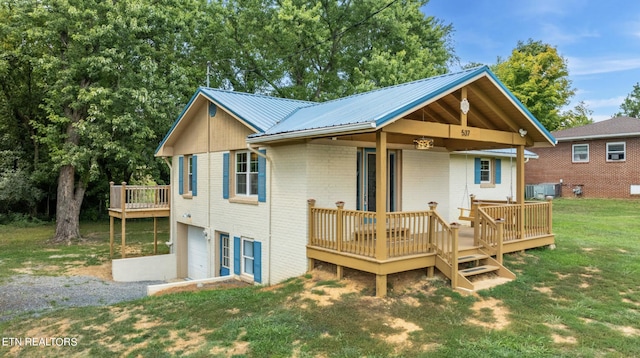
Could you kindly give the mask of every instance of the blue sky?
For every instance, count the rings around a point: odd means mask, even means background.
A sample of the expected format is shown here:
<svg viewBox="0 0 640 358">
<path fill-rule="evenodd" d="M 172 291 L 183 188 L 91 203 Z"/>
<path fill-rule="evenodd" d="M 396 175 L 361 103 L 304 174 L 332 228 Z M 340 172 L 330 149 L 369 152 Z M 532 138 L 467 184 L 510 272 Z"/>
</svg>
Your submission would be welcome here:
<svg viewBox="0 0 640 358">
<path fill-rule="evenodd" d="M 632 90 L 634 84 L 640 82 L 640 1 L 603 0 L 431 0 L 423 10 L 427 15 L 433 16 L 454 27 L 453 44 L 461 65 L 473 62 L 491 65 L 496 63 L 498 57 L 507 58 L 520 40 L 527 42 L 528 38 L 553 45 L 568 62 L 569 76 L 576 91 L 570 107 L 583 100 L 593 112 L 593 120 L 598 121 L 607 119 L 617 112 L 623 100 Z"/>
</svg>

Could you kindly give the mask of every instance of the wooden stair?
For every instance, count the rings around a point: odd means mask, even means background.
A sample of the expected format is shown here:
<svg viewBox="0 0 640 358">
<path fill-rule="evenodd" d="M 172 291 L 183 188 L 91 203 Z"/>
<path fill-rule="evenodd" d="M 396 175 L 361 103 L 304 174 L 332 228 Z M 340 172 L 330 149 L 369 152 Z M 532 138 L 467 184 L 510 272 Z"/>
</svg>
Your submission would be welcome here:
<svg viewBox="0 0 640 358">
<path fill-rule="evenodd" d="M 474 253 L 466 254 L 458 258 L 458 267 L 456 280 L 452 279 L 453 268 L 443 260 L 438 260 L 436 267 L 454 282 L 458 282 L 453 289 L 469 292 L 474 292 L 478 290 L 493 287 L 511 281 L 517 277 L 513 273 L 489 255 L 485 253 L 480 249 L 476 249 Z"/>
</svg>

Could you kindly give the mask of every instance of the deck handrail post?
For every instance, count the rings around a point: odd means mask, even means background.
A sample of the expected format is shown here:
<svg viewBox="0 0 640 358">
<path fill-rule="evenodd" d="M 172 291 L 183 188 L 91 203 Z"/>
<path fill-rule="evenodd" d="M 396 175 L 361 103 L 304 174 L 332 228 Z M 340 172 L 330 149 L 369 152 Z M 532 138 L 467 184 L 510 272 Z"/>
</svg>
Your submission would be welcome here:
<svg viewBox="0 0 640 358">
<path fill-rule="evenodd" d="M 312 244 L 315 238 L 313 234 L 314 234 L 314 227 L 315 225 L 313 213 L 313 209 L 315 206 L 316 200 L 314 199 L 309 199 L 307 200 L 308 206 L 308 225 L 309 223 L 308 232 L 308 244 Z"/>
<path fill-rule="evenodd" d="M 124 258 L 126 257 L 125 249 L 126 241 L 126 186 L 126 182 L 123 181 L 121 184 L 121 239 L 121 257 Z"/>
<path fill-rule="evenodd" d="M 343 213 L 344 205 L 345 205 L 344 201 L 339 201 L 335 203 L 335 204 L 337 208 L 336 219 L 336 239 L 337 251 L 340 252 L 342 251 L 343 231 Z"/>
<path fill-rule="evenodd" d="M 428 238 L 429 250 L 432 251 L 437 247 L 435 230 L 436 223 L 436 219 L 434 215 L 436 209 L 438 204 L 437 202 L 432 201 L 428 203 L 429 209 L 430 210 L 428 216 L 429 220 L 428 225 L 429 225 L 428 230 Z"/>
<path fill-rule="evenodd" d="M 496 252 L 496 261 L 498 261 L 501 265 L 503 262 L 503 254 L 504 232 L 504 225 L 505 219 L 501 218 L 499 218 L 495 220 L 497 232 L 496 235 L 497 235 Z"/>
<path fill-rule="evenodd" d="M 553 232 L 552 229 L 552 217 L 553 219 L 552 210 L 552 206 L 553 198 L 552 196 L 548 196 L 547 195 L 546 200 L 548 204 L 547 217 L 547 234 L 551 234 Z"/>
<path fill-rule="evenodd" d="M 307 199 L 308 207 L 308 245 L 312 245 L 314 240 L 314 229 L 315 223 L 313 215 L 313 208 L 315 207 L 316 199 Z M 308 257 L 307 262 L 307 271 L 310 272 L 314 269 L 314 259 Z"/>
<path fill-rule="evenodd" d="M 451 273 L 451 284 L 453 289 L 457 288 L 458 280 L 458 250 L 459 234 L 460 224 L 456 223 L 450 223 L 452 237 L 451 248 L 451 264 L 450 262 L 452 268 Z"/>
</svg>

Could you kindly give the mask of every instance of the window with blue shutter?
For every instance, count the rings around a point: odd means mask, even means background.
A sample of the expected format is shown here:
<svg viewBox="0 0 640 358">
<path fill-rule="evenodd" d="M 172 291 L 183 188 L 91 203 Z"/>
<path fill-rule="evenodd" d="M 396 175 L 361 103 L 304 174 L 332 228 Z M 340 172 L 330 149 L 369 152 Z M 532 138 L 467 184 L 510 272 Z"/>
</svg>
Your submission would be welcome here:
<svg viewBox="0 0 640 358">
<path fill-rule="evenodd" d="M 229 165 L 230 167 L 229 158 L 230 153 L 223 153 L 223 184 L 222 182 L 223 190 L 223 198 L 225 199 L 229 199 L 229 184 L 230 186 L 229 179 L 229 169 L 230 171 Z"/>
<path fill-rule="evenodd" d="M 258 202 L 266 202 L 266 158 L 262 157 L 263 156 L 258 156 Z M 266 155 L 266 150 L 260 150 L 259 152 Z"/>
<path fill-rule="evenodd" d="M 185 157 L 181 156 L 178 159 L 178 183 L 179 193 L 180 195 L 184 194 L 184 158 Z"/>
</svg>

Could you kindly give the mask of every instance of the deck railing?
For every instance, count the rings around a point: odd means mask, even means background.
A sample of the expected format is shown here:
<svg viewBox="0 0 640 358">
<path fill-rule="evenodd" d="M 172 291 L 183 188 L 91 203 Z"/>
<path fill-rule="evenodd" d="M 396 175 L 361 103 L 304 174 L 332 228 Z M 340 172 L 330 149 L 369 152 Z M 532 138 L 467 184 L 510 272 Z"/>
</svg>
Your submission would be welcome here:
<svg viewBox="0 0 640 358">
<path fill-rule="evenodd" d="M 504 204 L 493 206 L 481 206 L 477 212 L 485 214 L 487 218 L 495 219 L 499 218 L 504 220 L 504 242 L 522 239 L 542 236 L 552 234 L 552 205 L 550 200 L 545 202 L 525 202 L 523 207 L 519 204 Z M 521 210 L 524 210 L 524 221 L 521 221 Z"/>
<path fill-rule="evenodd" d="M 309 200 L 309 245 L 372 258 L 376 258 L 376 240 L 378 236 L 375 212 L 344 210 L 344 202 L 338 202 L 335 209 L 315 207 L 315 201 Z M 385 256 L 391 258 L 433 252 L 435 251 L 452 261 L 452 253 L 457 252 L 457 243 L 453 238 L 451 227 L 439 216 L 435 210 L 410 212 L 388 212 L 385 216 L 386 231 L 385 235 L 387 252 Z"/>
<path fill-rule="evenodd" d="M 110 184 L 110 196 L 109 209 L 145 209 L 170 208 L 170 185 L 143 186 L 135 185 L 127 185 L 125 181 L 120 185 L 115 185 L 112 181 Z"/>
</svg>

